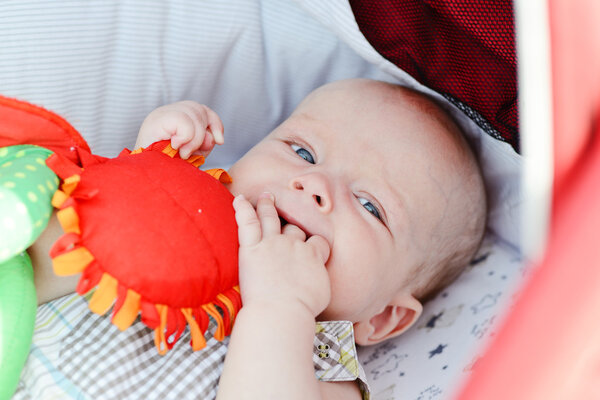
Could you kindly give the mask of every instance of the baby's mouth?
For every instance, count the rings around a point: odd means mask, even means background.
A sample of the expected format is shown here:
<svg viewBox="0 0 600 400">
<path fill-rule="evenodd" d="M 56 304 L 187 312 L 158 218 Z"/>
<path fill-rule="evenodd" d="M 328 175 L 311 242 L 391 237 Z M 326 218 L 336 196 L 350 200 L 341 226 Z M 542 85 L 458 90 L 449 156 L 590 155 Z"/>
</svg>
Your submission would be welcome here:
<svg viewBox="0 0 600 400">
<path fill-rule="evenodd" d="M 280 223 L 281 225 L 281 229 L 282 229 L 288 224 L 292 224 L 296 226 L 305 233 L 307 239 L 313 235 L 309 232 L 301 225 L 292 219 L 293 220 L 289 221 L 281 215 L 278 210 Z"/>
<path fill-rule="evenodd" d="M 289 224 L 293 225 L 299 228 L 305 235 L 305 240 L 307 240 L 313 236 L 313 232 L 311 232 L 302 224 L 291 215 L 282 210 L 277 209 L 277 211 L 282 231 L 285 226 Z M 325 236 L 321 235 L 327 242 L 327 243 L 331 251 L 333 245 L 332 241 L 331 241 Z M 314 234 L 320 234 L 315 232 Z"/>
<path fill-rule="evenodd" d="M 284 217 L 279 216 L 280 224 L 281 224 L 281 228 L 282 228 L 289 223 L 288 222 L 288 221 L 283 218 Z"/>
</svg>

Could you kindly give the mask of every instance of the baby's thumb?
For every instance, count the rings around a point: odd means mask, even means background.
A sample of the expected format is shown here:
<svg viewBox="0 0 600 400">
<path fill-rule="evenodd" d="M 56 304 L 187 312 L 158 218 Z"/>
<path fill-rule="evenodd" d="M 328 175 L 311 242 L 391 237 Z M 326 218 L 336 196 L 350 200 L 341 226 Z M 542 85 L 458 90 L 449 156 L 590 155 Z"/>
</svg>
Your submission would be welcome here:
<svg viewBox="0 0 600 400">
<path fill-rule="evenodd" d="M 317 235 L 312 235 L 307 241 L 316 251 L 321 258 L 324 265 L 328 259 L 330 255 L 330 248 L 328 243 L 326 239 L 321 236 Z"/>
</svg>

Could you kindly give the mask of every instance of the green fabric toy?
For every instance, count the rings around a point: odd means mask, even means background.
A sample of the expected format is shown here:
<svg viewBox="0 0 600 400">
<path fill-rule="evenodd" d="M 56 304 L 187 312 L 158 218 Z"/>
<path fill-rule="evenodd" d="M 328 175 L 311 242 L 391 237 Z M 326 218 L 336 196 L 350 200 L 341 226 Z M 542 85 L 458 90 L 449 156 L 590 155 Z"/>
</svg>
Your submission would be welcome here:
<svg viewBox="0 0 600 400">
<path fill-rule="evenodd" d="M 0 400 L 9 399 L 15 390 L 29 351 L 33 334 L 37 303 L 31 261 L 25 250 L 32 244 L 46 227 L 52 212 L 51 198 L 58 185 L 58 177 L 46 166 L 45 160 L 53 153 L 45 148 L 29 145 L 19 145 L 0 148 Z"/>
</svg>

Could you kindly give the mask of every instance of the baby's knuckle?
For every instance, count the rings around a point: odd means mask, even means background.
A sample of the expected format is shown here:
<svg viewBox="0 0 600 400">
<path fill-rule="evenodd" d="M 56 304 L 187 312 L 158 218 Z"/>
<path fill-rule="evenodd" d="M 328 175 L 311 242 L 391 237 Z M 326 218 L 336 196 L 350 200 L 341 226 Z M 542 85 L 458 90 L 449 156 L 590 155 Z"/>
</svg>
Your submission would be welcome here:
<svg viewBox="0 0 600 400">
<path fill-rule="evenodd" d="M 251 217 L 244 221 L 244 226 L 247 228 L 260 228 L 260 221 L 254 217 Z"/>
<path fill-rule="evenodd" d="M 185 108 L 189 108 L 193 109 L 198 107 L 201 106 L 200 104 L 192 100 L 184 100 L 176 103 Z"/>
</svg>

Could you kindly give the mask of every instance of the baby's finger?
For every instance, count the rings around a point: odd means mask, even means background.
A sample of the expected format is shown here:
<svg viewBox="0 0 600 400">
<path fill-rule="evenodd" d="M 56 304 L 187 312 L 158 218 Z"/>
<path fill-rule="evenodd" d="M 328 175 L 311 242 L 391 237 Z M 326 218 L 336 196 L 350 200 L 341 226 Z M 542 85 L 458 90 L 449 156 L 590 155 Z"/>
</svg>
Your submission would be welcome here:
<svg viewBox="0 0 600 400">
<path fill-rule="evenodd" d="M 305 232 L 301 230 L 298 226 L 291 224 L 286 224 L 282 229 L 282 234 L 288 235 L 296 238 L 299 240 L 304 241 L 306 240 L 306 236 Z"/>
<path fill-rule="evenodd" d="M 198 150 L 194 153 L 206 156 L 211 152 L 216 144 L 220 145 L 224 143 L 223 129 L 223 125 L 221 120 L 215 112 L 204 105 L 203 115 L 207 124 L 205 131 L 207 132 L 204 136 L 204 140 L 198 148 Z"/>
<path fill-rule="evenodd" d="M 281 224 L 276 210 L 274 204 L 274 196 L 270 193 L 261 193 L 257 202 L 257 209 L 256 211 L 261 224 L 262 236 L 265 237 L 272 235 L 281 233 Z"/>
<path fill-rule="evenodd" d="M 193 153 L 197 150 L 200 149 L 206 137 L 208 137 L 204 128 L 200 126 L 195 125 L 193 137 L 179 149 L 179 153 L 182 159 L 187 159 Z"/>
<path fill-rule="evenodd" d="M 207 156 L 208 156 L 214 147 L 215 146 L 215 142 L 212 134 L 208 131 L 206 131 L 203 136 L 203 141 L 198 147 L 197 145 L 197 149 L 193 154 L 201 155 L 206 157 Z"/>
<path fill-rule="evenodd" d="M 245 199 L 243 195 L 237 195 L 233 202 L 233 206 L 235 211 L 235 217 L 238 227 L 238 238 L 240 246 L 252 246 L 260 242 L 262 236 L 261 231 L 261 224 L 255 211 L 251 204 Z"/>
<path fill-rule="evenodd" d="M 330 255 L 330 248 L 328 243 L 326 239 L 321 236 L 317 235 L 313 235 L 305 242 L 312 246 L 322 258 L 324 265 L 328 259 Z"/>
<path fill-rule="evenodd" d="M 201 153 L 200 150 L 204 150 L 205 142 L 207 137 L 212 137 L 211 135 L 207 135 L 208 116 L 207 111 L 208 107 L 193 101 L 187 100 L 176 103 L 184 113 L 192 120 L 193 126 L 192 136 L 180 147 L 180 156 L 186 160 L 192 153 Z M 203 155 L 207 155 L 214 145 L 208 147 Z"/>
<path fill-rule="evenodd" d="M 193 138 L 194 134 L 194 123 L 190 116 L 183 112 L 176 112 L 178 113 L 173 113 L 164 118 L 162 122 L 162 129 L 167 132 L 171 137 L 171 146 L 175 149 L 179 149 Z"/>
<path fill-rule="evenodd" d="M 219 116 L 210 108 L 206 107 L 206 111 L 208 120 L 208 128 L 212 134 L 215 143 L 221 145 L 224 143 L 224 129 L 223 124 Z"/>
</svg>

